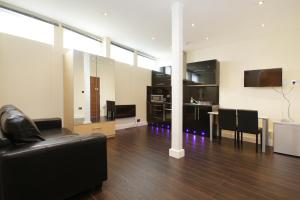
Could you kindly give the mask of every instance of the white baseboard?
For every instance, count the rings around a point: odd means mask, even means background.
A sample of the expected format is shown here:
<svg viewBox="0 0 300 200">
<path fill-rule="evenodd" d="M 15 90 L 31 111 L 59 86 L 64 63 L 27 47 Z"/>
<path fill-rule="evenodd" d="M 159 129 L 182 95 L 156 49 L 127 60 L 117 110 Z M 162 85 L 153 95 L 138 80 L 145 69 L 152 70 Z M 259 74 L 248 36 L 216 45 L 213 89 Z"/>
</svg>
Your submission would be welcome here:
<svg viewBox="0 0 300 200">
<path fill-rule="evenodd" d="M 118 121 L 116 121 L 115 129 L 117 130 L 121 130 L 124 129 L 137 127 L 141 126 L 145 126 L 148 125 L 147 121 L 136 122 L 132 121 L 134 122 L 120 123 L 118 125 Z"/>
</svg>

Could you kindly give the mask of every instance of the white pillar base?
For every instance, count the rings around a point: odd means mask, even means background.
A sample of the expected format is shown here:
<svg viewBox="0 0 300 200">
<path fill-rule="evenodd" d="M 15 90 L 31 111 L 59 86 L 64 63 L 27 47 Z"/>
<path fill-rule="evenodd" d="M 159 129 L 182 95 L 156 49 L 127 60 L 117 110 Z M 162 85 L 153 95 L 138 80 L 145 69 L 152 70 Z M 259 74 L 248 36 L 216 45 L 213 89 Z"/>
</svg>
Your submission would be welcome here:
<svg viewBox="0 0 300 200">
<path fill-rule="evenodd" d="M 180 149 L 180 150 L 170 148 L 169 151 L 169 156 L 177 159 L 183 158 L 185 155 L 185 150 L 184 149 Z"/>
</svg>

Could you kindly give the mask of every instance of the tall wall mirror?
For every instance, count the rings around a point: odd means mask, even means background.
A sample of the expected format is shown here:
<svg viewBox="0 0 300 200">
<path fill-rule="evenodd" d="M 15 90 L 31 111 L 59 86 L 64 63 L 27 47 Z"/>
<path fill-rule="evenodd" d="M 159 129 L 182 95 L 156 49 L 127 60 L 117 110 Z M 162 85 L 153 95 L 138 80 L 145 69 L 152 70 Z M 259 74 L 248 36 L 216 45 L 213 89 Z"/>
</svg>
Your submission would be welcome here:
<svg viewBox="0 0 300 200">
<path fill-rule="evenodd" d="M 113 114 L 110 109 L 107 109 L 109 105 L 108 104 L 115 102 L 115 79 L 114 81 L 115 74 L 114 69 L 115 71 L 114 61 L 110 59 L 94 55 L 83 53 L 79 53 L 74 60 L 75 62 L 73 71 L 74 77 L 74 125 L 92 123 L 110 120 L 114 120 Z"/>
</svg>

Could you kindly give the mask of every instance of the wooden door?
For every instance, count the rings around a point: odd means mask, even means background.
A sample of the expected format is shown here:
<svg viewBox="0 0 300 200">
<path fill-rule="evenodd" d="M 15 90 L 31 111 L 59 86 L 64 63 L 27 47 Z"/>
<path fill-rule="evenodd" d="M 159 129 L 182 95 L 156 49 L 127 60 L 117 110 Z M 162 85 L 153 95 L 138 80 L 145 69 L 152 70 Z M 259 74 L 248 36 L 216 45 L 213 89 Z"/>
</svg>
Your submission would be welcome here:
<svg viewBox="0 0 300 200">
<path fill-rule="evenodd" d="M 100 121 L 100 78 L 98 77 L 92 77 L 91 75 L 90 80 L 90 106 L 91 120 L 92 122 L 96 122 Z"/>
</svg>

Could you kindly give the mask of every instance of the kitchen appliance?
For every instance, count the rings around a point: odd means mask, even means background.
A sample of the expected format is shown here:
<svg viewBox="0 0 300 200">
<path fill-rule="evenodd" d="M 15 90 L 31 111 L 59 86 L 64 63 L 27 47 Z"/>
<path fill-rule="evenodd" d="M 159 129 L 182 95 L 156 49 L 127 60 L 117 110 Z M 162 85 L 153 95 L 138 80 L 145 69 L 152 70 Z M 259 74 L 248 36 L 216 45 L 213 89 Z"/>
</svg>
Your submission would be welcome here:
<svg viewBox="0 0 300 200">
<path fill-rule="evenodd" d="M 151 102 L 164 102 L 164 96 L 162 95 L 151 95 Z"/>
</svg>

